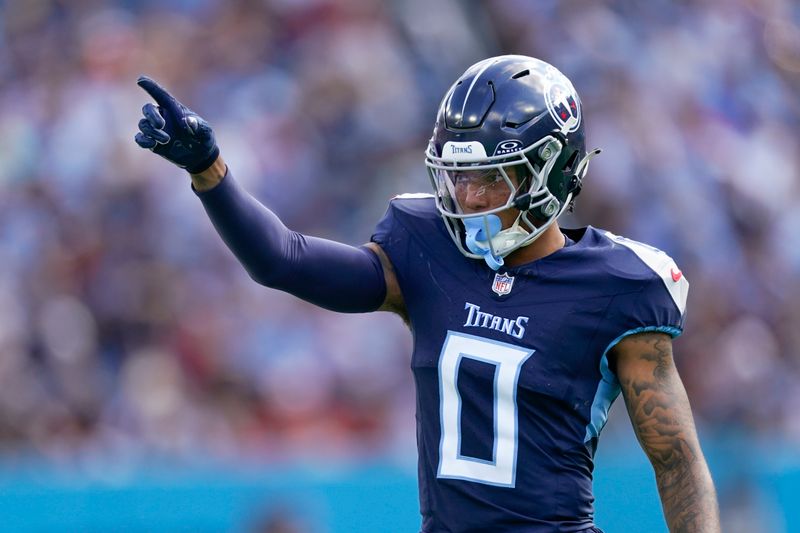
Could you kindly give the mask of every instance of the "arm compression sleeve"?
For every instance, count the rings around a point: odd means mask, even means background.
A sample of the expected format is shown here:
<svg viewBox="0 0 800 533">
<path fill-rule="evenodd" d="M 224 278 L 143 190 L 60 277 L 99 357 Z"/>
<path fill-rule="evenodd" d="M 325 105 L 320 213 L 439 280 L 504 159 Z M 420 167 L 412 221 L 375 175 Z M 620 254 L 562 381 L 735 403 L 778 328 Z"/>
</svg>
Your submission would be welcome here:
<svg viewBox="0 0 800 533">
<path fill-rule="evenodd" d="M 385 300 L 386 288 L 382 265 L 376 254 L 366 247 L 355 247 L 323 239 L 303 235 L 286 228 L 276 215 L 241 188 L 228 171 L 225 177 L 216 187 L 204 192 L 196 192 L 218 233 L 247 271 L 252 279 L 263 285 L 288 292 L 313 304 L 338 312 L 365 312 L 377 310 Z"/>
</svg>

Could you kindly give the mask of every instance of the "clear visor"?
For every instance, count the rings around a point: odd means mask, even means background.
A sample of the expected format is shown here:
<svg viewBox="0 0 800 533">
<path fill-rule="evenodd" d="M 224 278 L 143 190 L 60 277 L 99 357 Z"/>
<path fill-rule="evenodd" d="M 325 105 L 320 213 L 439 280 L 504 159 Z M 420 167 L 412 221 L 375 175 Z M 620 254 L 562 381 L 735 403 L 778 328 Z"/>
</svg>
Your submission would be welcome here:
<svg viewBox="0 0 800 533">
<path fill-rule="evenodd" d="M 503 167 L 495 167 L 472 170 L 462 168 L 457 170 L 443 169 L 433 169 L 434 182 L 442 202 L 442 208 L 450 214 L 478 214 L 491 212 L 495 210 L 504 209 L 512 205 L 518 187 Z"/>
</svg>

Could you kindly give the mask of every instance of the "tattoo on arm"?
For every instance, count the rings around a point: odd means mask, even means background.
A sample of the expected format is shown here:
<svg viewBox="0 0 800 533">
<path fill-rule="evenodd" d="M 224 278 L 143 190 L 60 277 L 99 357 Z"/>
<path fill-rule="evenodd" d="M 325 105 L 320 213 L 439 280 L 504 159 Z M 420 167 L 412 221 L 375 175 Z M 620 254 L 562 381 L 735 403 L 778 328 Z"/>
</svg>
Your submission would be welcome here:
<svg viewBox="0 0 800 533">
<path fill-rule="evenodd" d="M 682 383 L 673 364 L 671 341 L 665 334 L 653 333 L 628 338 L 617 365 L 620 383 L 635 432 L 654 468 L 665 517 L 671 532 L 720 532 L 715 490 L 698 441 L 688 400 Z"/>
</svg>

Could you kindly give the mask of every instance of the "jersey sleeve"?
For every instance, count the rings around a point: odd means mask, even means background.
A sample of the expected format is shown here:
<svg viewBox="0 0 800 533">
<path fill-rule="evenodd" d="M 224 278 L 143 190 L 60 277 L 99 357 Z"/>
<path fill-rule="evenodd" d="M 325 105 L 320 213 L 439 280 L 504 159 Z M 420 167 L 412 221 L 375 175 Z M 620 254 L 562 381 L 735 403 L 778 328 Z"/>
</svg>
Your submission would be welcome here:
<svg viewBox="0 0 800 533">
<path fill-rule="evenodd" d="M 639 289 L 618 299 L 614 312 L 620 314 L 616 318 L 621 330 L 622 335 L 645 331 L 662 331 L 676 337 L 682 333 L 685 321 L 685 314 L 689 285 L 687 280 L 672 258 L 665 252 L 641 243 L 617 236 L 607 232 L 609 238 L 633 252 L 644 269 L 644 275 L 637 282 L 641 283 Z"/>
<path fill-rule="evenodd" d="M 629 294 L 619 298 L 615 311 L 621 315 L 617 317 L 619 322 L 623 324 L 619 329 L 621 335 L 631 334 L 644 331 L 661 331 L 667 333 L 673 337 L 679 336 L 684 330 L 686 297 L 688 290 L 688 284 L 681 274 L 681 278 L 677 282 L 670 279 L 667 283 L 659 276 L 655 275 L 644 283 L 640 291 Z"/>
<path fill-rule="evenodd" d="M 607 231 L 604 235 L 616 244 L 627 249 L 631 267 L 625 270 L 636 273 L 631 281 L 637 285 L 631 291 L 617 298 L 611 312 L 617 314 L 614 321 L 619 326 L 621 336 L 644 331 L 662 331 L 676 337 L 683 332 L 686 301 L 689 291 L 689 283 L 672 258 L 662 251 L 646 244 L 619 236 Z"/>
</svg>

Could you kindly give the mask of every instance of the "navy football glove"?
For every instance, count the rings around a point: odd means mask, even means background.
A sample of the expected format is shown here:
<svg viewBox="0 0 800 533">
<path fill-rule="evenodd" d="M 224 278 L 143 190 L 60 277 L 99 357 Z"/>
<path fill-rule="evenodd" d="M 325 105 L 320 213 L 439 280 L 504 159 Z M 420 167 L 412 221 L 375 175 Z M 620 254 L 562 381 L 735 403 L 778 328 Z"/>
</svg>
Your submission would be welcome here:
<svg viewBox="0 0 800 533">
<path fill-rule="evenodd" d="M 182 104 L 154 81 L 146 76 L 140 76 L 136 83 L 154 99 L 158 107 L 150 103 L 145 104 L 142 109 L 144 116 L 139 122 L 140 133 L 136 133 L 135 140 L 138 145 L 152 151 L 191 173 L 196 174 L 208 169 L 218 157 L 219 152 L 212 129 L 204 119 Z"/>
</svg>

